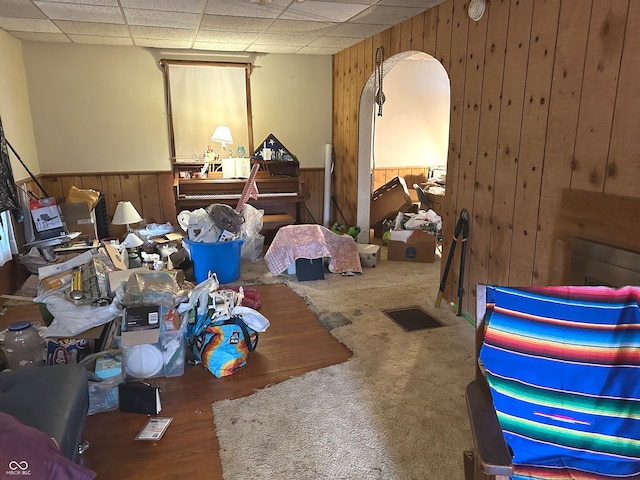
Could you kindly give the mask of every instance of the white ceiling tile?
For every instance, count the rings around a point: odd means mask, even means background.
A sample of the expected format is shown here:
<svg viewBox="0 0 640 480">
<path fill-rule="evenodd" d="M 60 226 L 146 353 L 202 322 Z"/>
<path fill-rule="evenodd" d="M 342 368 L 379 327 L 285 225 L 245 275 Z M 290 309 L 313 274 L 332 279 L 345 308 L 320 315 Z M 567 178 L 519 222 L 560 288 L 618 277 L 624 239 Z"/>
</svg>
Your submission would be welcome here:
<svg viewBox="0 0 640 480">
<path fill-rule="evenodd" d="M 186 49 L 191 48 L 192 42 L 185 40 L 170 40 L 164 39 L 136 38 L 134 40 L 134 44 L 141 47 L 158 48 L 171 48 Z"/>
<path fill-rule="evenodd" d="M 312 0 L 308 0 L 303 3 L 294 2 L 281 16 L 282 19 L 319 21 L 330 22 L 344 22 L 364 11 L 369 6 L 359 4 L 328 2 L 321 2 Z"/>
<path fill-rule="evenodd" d="M 244 51 L 249 45 L 249 43 L 236 43 L 238 44 L 230 43 L 206 42 L 202 42 L 196 41 L 193 48 L 202 50 L 223 51 Z"/>
<path fill-rule="evenodd" d="M 10 31 L 38 32 L 49 33 L 61 33 L 57 26 L 50 20 L 46 19 L 20 18 L 16 18 L 0 17 L 0 28 Z"/>
<path fill-rule="evenodd" d="M 222 31 L 200 30 L 196 37 L 196 42 L 221 43 L 219 42 L 230 43 L 250 43 L 255 41 L 260 34 L 256 32 L 226 32 Z"/>
<path fill-rule="evenodd" d="M 260 5 L 248 0 L 0 0 L 0 27 L 19 38 L 97 44 L 132 44 L 164 48 L 203 49 L 215 49 L 223 45 L 225 51 L 244 51 L 272 53 L 332 54 L 438 4 L 444 0 L 306 0 L 302 3 L 292 0 L 272 0 L 268 5 Z"/>
<path fill-rule="evenodd" d="M 55 3 L 64 4 L 62 3 L 71 4 L 79 4 L 99 6 L 103 6 L 118 7 L 118 3 L 117 0 L 42 0 L 42 3 Z M 38 3 L 37 1 L 33 3 Z"/>
<path fill-rule="evenodd" d="M 124 25 L 105 23 L 88 23 L 57 20 L 55 23 L 63 33 L 87 36 L 103 37 L 107 36 L 120 37 L 129 37 L 129 31 L 128 26 Z"/>
<path fill-rule="evenodd" d="M 351 20 L 352 23 L 362 23 L 393 26 L 407 19 L 424 11 L 424 8 L 401 7 L 381 6 L 372 6 Z"/>
<path fill-rule="evenodd" d="M 273 0 L 269 5 L 260 5 L 252 3 L 248 0 L 208 0 L 205 10 L 205 14 L 263 18 L 277 18 L 285 9 L 291 0 Z"/>
<path fill-rule="evenodd" d="M 69 38 L 65 35 L 61 33 L 47 33 L 25 32 L 17 32 L 11 31 L 10 33 L 14 36 L 20 39 L 30 41 L 49 42 L 70 43 Z"/>
<path fill-rule="evenodd" d="M 326 47 L 339 47 L 340 50 L 351 46 L 363 40 L 359 38 L 339 37 L 322 37 L 310 43 L 309 46 Z"/>
<path fill-rule="evenodd" d="M 34 18 L 47 18 L 33 3 L 22 0 L 2 0 L 0 3 L 0 17 Z"/>
<path fill-rule="evenodd" d="M 90 44 L 101 45 L 111 45 L 128 46 L 133 45 L 132 40 L 128 37 L 106 36 L 74 35 L 68 35 L 74 43 Z"/>
<path fill-rule="evenodd" d="M 322 22 L 304 21 L 282 20 L 277 19 L 273 22 L 265 32 L 272 33 L 299 34 L 313 34 L 318 35 L 325 34 L 339 24 Z"/>
<path fill-rule="evenodd" d="M 176 29 L 160 27 L 140 26 L 130 26 L 131 34 L 137 42 L 137 39 L 142 38 L 158 40 L 167 39 L 171 41 L 178 40 L 185 40 L 192 41 L 194 36 L 194 32 L 186 29 Z"/>
<path fill-rule="evenodd" d="M 203 16 L 200 25 L 200 29 L 217 30 L 244 31 L 253 32 L 262 32 L 275 20 L 269 19 L 242 17 L 236 17 L 217 15 L 207 15 L 209 14 Z"/>
<path fill-rule="evenodd" d="M 128 24 L 135 25 L 181 28 L 186 28 L 197 29 L 200 19 L 199 15 L 191 13 L 186 13 L 146 10 L 134 9 L 124 9 L 124 13 Z"/>
<path fill-rule="evenodd" d="M 349 37 L 368 38 L 388 28 L 387 26 L 381 25 L 362 24 L 344 23 L 339 25 L 327 33 L 327 36 L 340 36 Z"/>
<path fill-rule="evenodd" d="M 106 23 L 113 23 L 120 24 L 125 23 L 119 8 L 115 7 L 110 7 L 87 5 L 63 4 L 41 1 L 33 1 L 49 18 L 63 20 L 69 20 L 93 22 Z"/>
<path fill-rule="evenodd" d="M 324 47 L 319 47 L 305 46 L 307 47 L 302 47 L 296 52 L 297 54 L 318 55 L 332 55 L 339 52 L 341 50 L 340 48 Z"/>
<path fill-rule="evenodd" d="M 305 46 L 317 38 L 317 35 L 295 35 L 273 34 L 261 34 L 255 44 L 266 45 L 300 46 Z"/>
<path fill-rule="evenodd" d="M 155 0 L 151 1 L 147 0 L 120 0 L 120 3 L 123 8 L 142 9 L 166 11 L 176 12 L 193 13 L 199 14 L 203 12 L 207 0 Z"/>
<path fill-rule="evenodd" d="M 283 54 L 294 54 L 299 50 L 299 46 L 270 45 L 261 44 L 253 44 L 246 50 L 252 52 Z"/>
</svg>

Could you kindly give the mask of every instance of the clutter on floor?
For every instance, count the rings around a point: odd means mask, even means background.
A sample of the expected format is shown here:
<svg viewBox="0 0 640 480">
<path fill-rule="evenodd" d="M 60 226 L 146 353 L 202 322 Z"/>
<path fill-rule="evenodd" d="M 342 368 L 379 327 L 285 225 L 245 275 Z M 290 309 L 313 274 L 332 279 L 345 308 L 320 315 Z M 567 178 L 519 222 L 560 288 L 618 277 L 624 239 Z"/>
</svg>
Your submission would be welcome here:
<svg viewBox="0 0 640 480">
<path fill-rule="evenodd" d="M 67 199 L 44 199 L 33 203 L 32 220 L 38 223 L 35 235 L 19 262 L 32 274 L 28 281 L 33 288 L 33 305 L 38 307 L 39 321 L 13 322 L 6 332 L 0 332 L 0 368 L 8 371 L 79 364 L 88 375 L 88 416 L 114 410 L 154 415 L 162 412 L 163 394 L 154 384 L 156 378 L 182 376 L 187 366 L 205 369 L 217 378 L 232 375 L 245 366 L 271 322 L 259 312 L 262 300 L 253 288 L 230 284 L 241 279 L 241 260 L 264 261 L 273 275 L 294 274 L 299 282 L 323 280 L 327 274 L 355 275 L 380 264 L 380 245 L 356 243 L 361 228 L 338 223 L 329 228 L 319 225 L 288 225 L 280 227 L 264 256 L 263 213 L 245 201 L 250 197 L 251 181 L 247 181 L 243 198 L 235 209 L 225 204 L 215 204 L 192 211 L 181 211 L 177 216 L 177 231 L 172 224 L 144 224 L 131 202 L 120 202 L 117 223 L 127 227 L 120 239 L 101 235 L 97 226 L 106 222 L 96 216 L 96 205 L 105 198 L 98 192 L 75 189 Z M 437 233 L 441 227 L 441 220 L 433 211 L 409 213 L 402 211 L 406 201 L 400 176 L 386 195 L 379 196 L 377 211 L 391 209 L 395 216 L 388 260 L 433 261 Z M 80 232 L 69 232 L 69 225 L 79 228 Z M 398 198 L 389 203 L 389 195 Z"/>
<path fill-rule="evenodd" d="M 59 365 L 80 364 L 88 374 L 89 405 L 85 413 L 92 415 L 115 409 L 151 414 L 161 413 L 161 391 L 136 388 L 152 378 L 183 376 L 187 364 L 201 364 L 217 377 L 230 375 L 247 364 L 249 352 L 256 349 L 258 334 L 266 331 L 270 322 L 257 311 L 261 306 L 259 295 L 251 288 L 220 286 L 236 281 L 240 276 L 241 258 L 257 259 L 262 253 L 264 237 L 260 235 L 262 212 L 245 203 L 238 211 L 226 205 L 214 204 L 194 212 L 181 212 L 177 219 L 184 232 L 176 231 L 171 224 L 136 226 L 136 214 L 123 213 L 119 222 L 127 225 L 127 234 L 122 242 L 117 239 L 98 241 L 95 230 L 77 241 L 64 228 L 65 222 L 58 205 L 53 200 L 34 203 L 34 219 L 42 224 L 42 232 L 64 225 L 61 232 L 43 234 L 22 257 L 20 262 L 32 274 L 28 281 L 33 291 L 32 300 L 39 308 L 39 320 L 12 322 L 6 332 L 0 332 L 0 370 L 15 371 Z"/>
</svg>

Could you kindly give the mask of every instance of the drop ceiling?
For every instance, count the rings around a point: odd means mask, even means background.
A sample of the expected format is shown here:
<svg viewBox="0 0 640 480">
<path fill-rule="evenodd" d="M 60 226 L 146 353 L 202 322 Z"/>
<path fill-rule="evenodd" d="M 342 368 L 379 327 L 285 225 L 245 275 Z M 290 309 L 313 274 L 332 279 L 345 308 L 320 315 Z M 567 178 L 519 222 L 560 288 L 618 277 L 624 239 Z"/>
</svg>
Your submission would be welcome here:
<svg viewBox="0 0 640 480">
<path fill-rule="evenodd" d="M 27 41 L 136 46 L 166 49 L 182 49 L 208 51 L 331 55 L 418 14 L 445 0 L 171 0 L 0 0 L 0 28 L 17 38 Z"/>
</svg>

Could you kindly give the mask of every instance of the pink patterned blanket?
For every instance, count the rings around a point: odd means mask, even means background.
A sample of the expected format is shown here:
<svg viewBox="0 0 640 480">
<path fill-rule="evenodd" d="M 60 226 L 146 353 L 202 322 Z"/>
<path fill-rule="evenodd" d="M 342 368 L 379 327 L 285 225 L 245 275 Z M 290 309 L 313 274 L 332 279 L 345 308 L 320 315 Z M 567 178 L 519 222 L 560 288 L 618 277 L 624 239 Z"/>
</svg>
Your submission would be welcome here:
<svg viewBox="0 0 640 480">
<path fill-rule="evenodd" d="M 282 273 L 299 258 L 311 259 L 325 257 L 330 257 L 329 271 L 333 273 L 355 272 L 362 273 L 362 269 L 356 243 L 349 235 L 339 235 L 320 225 L 304 225 L 292 225 L 283 227 L 279 229 L 264 258 L 267 265 L 272 274 L 277 275 Z"/>
</svg>

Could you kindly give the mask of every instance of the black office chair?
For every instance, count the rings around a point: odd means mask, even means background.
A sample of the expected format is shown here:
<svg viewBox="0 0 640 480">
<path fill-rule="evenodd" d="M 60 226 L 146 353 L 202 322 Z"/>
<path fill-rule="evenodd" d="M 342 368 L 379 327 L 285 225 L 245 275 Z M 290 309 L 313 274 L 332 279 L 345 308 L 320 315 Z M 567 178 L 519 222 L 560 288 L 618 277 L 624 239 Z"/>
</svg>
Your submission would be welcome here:
<svg viewBox="0 0 640 480">
<path fill-rule="evenodd" d="M 413 186 L 416 191 L 418 199 L 420 203 L 420 209 L 424 210 L 428 210 L 430 207 L 430 203 L 431 203 L 424 189 L 417 184 L 414 183 Z"/>
</svg>

